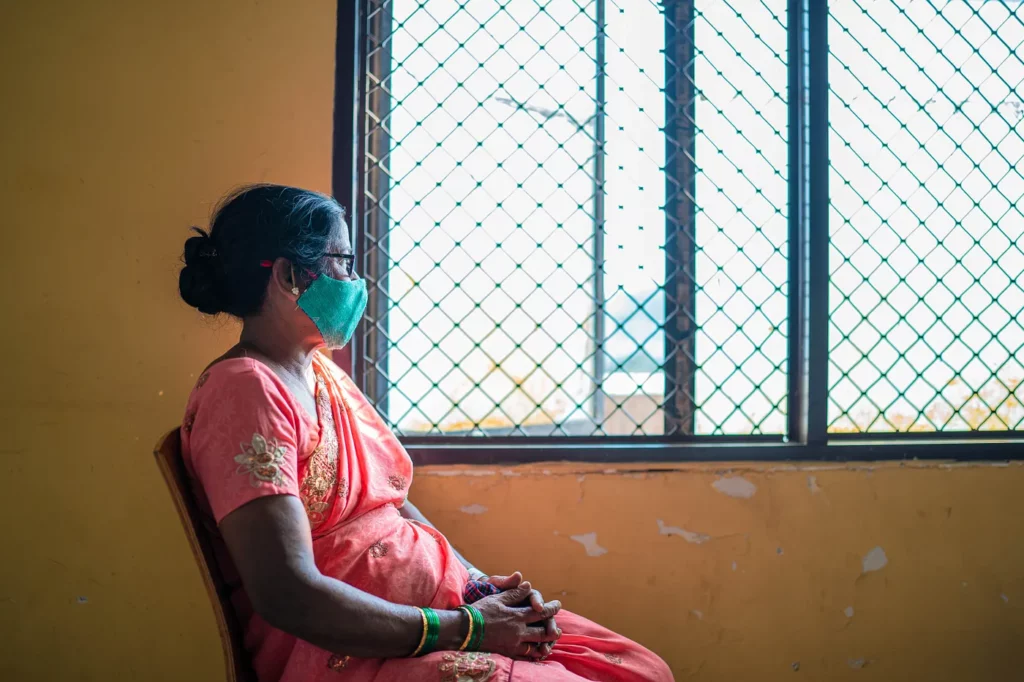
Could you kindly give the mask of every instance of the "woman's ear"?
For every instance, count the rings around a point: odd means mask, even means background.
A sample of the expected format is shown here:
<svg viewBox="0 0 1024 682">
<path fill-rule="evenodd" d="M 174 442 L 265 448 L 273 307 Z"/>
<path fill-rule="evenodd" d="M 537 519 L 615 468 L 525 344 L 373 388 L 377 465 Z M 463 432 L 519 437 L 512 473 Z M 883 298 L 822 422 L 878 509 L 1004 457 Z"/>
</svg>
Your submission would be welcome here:
<svg viewBox="0 0 1024 682">
<path fill-rule="evenodd" d="M 299 295 L 298 284 L 295 274 L 293 265 L 285 258 L 279 258 L 274 261 L 272 269 L 272 274 L 270 284 L 270 288 L 280 295 L 294 299 Z"/>
</svg>

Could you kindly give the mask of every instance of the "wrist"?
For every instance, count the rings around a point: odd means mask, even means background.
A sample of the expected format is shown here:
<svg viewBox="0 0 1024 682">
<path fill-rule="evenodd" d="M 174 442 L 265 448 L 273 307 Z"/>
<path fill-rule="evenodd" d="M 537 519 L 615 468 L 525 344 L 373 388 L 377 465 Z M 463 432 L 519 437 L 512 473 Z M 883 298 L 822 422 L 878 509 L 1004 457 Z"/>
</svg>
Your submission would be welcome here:
<svg viewBox="0 0 1024 682">
<path fill-rule="evenodd" d="M 468 570 L 469 575 L 472 580 L 481 580 L 488 577 L 487 574 L 474 567 L 469 567 Z"/>
<path fill-rule="evenodd" d="M 438 639 L 437 650 L 458 651 L 468 635 L 469 627 L 469 616 L 462 611 L 456 609 L 451 611 L 437 611 L 440 621 L 440 630 Z"/>
</svg>

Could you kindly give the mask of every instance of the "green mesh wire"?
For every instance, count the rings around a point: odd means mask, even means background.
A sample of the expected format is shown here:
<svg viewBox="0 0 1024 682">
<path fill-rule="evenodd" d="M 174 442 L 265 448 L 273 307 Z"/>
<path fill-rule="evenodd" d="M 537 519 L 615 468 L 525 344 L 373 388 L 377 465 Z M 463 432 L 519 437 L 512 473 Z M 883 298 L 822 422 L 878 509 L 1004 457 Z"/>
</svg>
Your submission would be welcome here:
<svg viewBox="0 0 1024 682">
<path fill-rule="evenodd" d="M 831 200 L 829 426 L 831 432 L 996 430 L 1019 429 L 1024 422 L 1021 381 L 1024 376 L 1024 218 L 1020 204 L 1024 189 L 1024 109 L 1022 105 L 1024 14 L 1021 2 L 834 0 L 830 4 L 829 40 Z"/>
<path fill-rule="evenodd" d="M 686 225 L 664 207 L 690 190 L 676 186 L 667 197 L 666 163 L 677 163 L 672 129 L 666 126 L 666 50 L 664 5 L 648 0 L 387 0 L 368 1 L 364 195 L 360 247 L 371 298 L 358 358 L 364 389 L 398 431 L 404 435 L 445 433 L 539 435 L 783 434 L 786 425 L 787 191 L 786 1 L 702 0 L 694 3 L 693 26 L 676 26 L 678 33 L 693 31 L 692 97 L 672 104 L 694 121 L 696 214 Z M 666 319 L 685 315 L 697 329 L 682 366 L 666 348 Z M 668 236 L 684 228 L 693 232 L 694 260 L 689 266 L 666 254 Z M 681 281 L 693 290 L 685 305 L 669 304 L 665 289 L 668 281 Z M 665 404 L 681 400 L 692 408 L 679 422 L 666 421 Z M 669 363 L 689 369 L 667 373 Z"/>
</svg>

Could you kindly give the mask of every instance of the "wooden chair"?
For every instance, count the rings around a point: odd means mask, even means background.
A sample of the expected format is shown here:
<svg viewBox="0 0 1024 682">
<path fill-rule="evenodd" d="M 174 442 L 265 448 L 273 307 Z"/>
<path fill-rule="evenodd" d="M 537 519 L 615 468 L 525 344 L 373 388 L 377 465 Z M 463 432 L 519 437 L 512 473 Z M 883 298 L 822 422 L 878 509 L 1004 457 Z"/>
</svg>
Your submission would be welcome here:
<svg viewBox="0 0 1024 682">
<path fill-rule="evenodd" d="M 154 453 L 157 464 L 168 487 L 212 604 L 225 658 L 227 682 L 255 682 L 255 677 L 243 646 L 242 632 L 231 605 L 229 588 L 223 579 L 216 562 L 211 538 L 193 498 L 181 454 L 180 430 L 176 428 L 159 440 Z"/>
</svg>

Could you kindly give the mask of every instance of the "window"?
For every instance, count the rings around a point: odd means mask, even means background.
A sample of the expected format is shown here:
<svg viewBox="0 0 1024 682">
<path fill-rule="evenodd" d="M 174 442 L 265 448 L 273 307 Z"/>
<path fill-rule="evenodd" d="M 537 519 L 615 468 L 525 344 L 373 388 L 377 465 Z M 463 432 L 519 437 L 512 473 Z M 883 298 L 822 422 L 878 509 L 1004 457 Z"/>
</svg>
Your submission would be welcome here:
<svg viewBox="0 0 1024 682">
<path fill-rule="evenodd" d="M 1024 132 L 1022 103 L 1024 18 L 1019 2 L 870 2 L 870 12 L 852 0 L 832 3 L 829 30 L 830 207 L 829 386 L 829 428 L 831 432 L 1017 430 L 1024 420 L 1018 389 L 1024 374 L 1024 220 L 1019 202 L 1024 192 Z"/>
<path fill-rule="evenodd" d="M 1024 191 L 1021 85 L 1024 20 L 1019 3 L 972 0 L 836 0 L 828 5 L 790 0 L 680 0 L 367 0 L 339 5 L 339 93 L 361 92 L 354 118 L 355 162 L 336 173 L 341 196 L 354 194 L 353 225 L 371 301 L 354 349 L 353 374 L 374 404 L 406 441 L 414 446 L 572 444 L 628 449 L 646 444 L 679 453 L 731 443 L 787 446 L 840 445 L 863 434 L 897 431 L 896 441 L 948 433 L 1009 437 L 1024 424 L 1020 382 L 1024 375 L 1024 217 L 1017 205 Z"/>
</svg>

